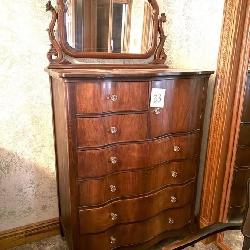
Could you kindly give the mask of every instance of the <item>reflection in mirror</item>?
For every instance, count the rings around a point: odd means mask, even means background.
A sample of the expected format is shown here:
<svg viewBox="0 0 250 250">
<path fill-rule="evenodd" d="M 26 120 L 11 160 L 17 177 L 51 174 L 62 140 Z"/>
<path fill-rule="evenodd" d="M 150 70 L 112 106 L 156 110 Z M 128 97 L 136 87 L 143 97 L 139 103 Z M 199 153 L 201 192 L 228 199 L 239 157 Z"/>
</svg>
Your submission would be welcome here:
<svg viewBox="0 0 250 250">
<path fill-rule="evenodd" d="M 228 213 L 228 219 L 231 221 L 239 220 L 242 221 L 247 208 L 247 182 L 250 177 L 250 72 L 249 70 L 246 85 L 242 116 L 241 119 L 240 132 L 238 142 L 236 157 L 235 163 L 233 184 L 232 185 L 230 201 Z"/>
<path fill-rule="evenodd" d="M 66 28 L 67 39 L 68 45 L 79 51 L 86 52 L 99 52 L 122 53 L 144 54 L 151 49 L 153 41 L 153 9 L 150 3 L 146 0 L 65 0 L 65 6 L 66 10 L 64 19 Z"/>
</svg>

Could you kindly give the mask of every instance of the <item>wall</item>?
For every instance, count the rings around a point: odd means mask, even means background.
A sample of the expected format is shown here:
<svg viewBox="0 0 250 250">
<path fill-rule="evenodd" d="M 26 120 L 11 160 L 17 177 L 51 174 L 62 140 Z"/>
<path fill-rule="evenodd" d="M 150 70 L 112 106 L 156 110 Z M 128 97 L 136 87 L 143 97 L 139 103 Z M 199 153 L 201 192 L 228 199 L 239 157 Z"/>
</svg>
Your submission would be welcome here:
<svg viewBox="0 0 250 250">
<path fill-rule="evenodd" d="M 52 127 L 50 101 L 50 94 L 48 78 L 44 69 L 47 64 L 46 54 L 49 44 L 46 31 L 49 21 L 49 14 L 45 14 L 45 1 L 23 0 L 1 0 L 0 17 L 1 15 L 0 30 L 1 35 L 0 44 L 0 133 L 0 231 L 11 228 L 51 218 L 57 217 L 57 197 L 56 193 Z"/>
<path fill-rule="evenodd" d="M 224 0 L 161 0 L 160 6 L 160 10 L 166 13 L 167 17 L 166 32 L 167 35 L 166 50 L 168 57 L 166 63 L 172 67 L 183 68 L 210 69 L 214 70 L 216 67 L 217 53 L 218 53 L 223 11 Z"/>
<path fill-rule="evenodd" d="M 0 231 L 56 217 L 58 216 L 53 143 L 53 132 L 52 128 L 49 83 L 47 75 L 44 71 L 44 67 L 48 64 L 46 57 L 49 43 L 46 30 L 51 16 L 45 12 L 46 1 L 38 0 L 1 0 L 0 17 L 1 15 L 0 30 L 1 35 L 0 47 L 0 150 Z M 162 12 L 167 12 L 167 23 L 166 27 L 167 37 L 166 49 L 168 56 L 167 63 L 170 67 L 179 68 L 190 68 L 211 69 L 215 68 L 218 49 L 223 0 L 158 0 Z"/>
</svg>

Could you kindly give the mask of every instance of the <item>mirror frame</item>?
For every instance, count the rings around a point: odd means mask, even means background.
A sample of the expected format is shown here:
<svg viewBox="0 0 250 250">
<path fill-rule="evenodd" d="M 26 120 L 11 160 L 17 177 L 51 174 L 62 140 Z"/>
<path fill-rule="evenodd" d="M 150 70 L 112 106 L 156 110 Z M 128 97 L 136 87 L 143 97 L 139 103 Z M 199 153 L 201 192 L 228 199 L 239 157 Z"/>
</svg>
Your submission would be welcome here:
<svg viewBox="0 0 250 250">
<path fill-rule="evenodd" d="M 147 0 L 151 5 L 153 9 L 153 35 L 152 33 L 153 38 L 153 42 L 152 46 L 147 53 L 142 54 L 126 53 L 120 53 L 98 52 L 80 52 L 70 46 L 67 41 L 66 31 L 66 27 L 64 23 L 64 19 L 65 7 L 64 0 L 57 0 L 58 14 L 57 12 L 58 22 L 58 29 L 60 45 L 62 50 L 65 54 L 74 58 L 90 58 L 113 59 L 145 59 L 149 58 L 157 53 L 158 48 L 157 44 L 159 28 L 159 22 L 162 20 L 159 17 L 159 8 L 157 0 Z M 161 34 L 160 37 L 161 39 Z"/>
</svg>

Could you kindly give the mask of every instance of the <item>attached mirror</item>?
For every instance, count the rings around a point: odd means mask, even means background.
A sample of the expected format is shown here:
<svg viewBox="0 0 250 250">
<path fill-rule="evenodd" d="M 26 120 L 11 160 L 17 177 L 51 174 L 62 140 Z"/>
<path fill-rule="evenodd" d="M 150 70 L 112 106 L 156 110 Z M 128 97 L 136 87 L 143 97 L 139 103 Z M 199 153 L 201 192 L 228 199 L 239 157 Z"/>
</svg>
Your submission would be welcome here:
<svg viewBox="0 0 250 250">
<path fill-rule="evenodd" d="M 60 38 L 60 42 L 65 53 L 74 57 L 120 58 L 148 58 L 156 52 L 157 42 L 159 10 L 156 0 L 58 0 L 59 12 L 59 23 L 61 27 L 59 32 Z"/>
<path fill-rule="evenodd" d="M 145 54 L 153 47 L 153 9 L 150 3 L 146 0 L 77 0 L 75 1 L 71 0 L 66 2 L 65 23 L 67 41 L 70 47 L 82 52 L 99 52 Z"/>
</svg>

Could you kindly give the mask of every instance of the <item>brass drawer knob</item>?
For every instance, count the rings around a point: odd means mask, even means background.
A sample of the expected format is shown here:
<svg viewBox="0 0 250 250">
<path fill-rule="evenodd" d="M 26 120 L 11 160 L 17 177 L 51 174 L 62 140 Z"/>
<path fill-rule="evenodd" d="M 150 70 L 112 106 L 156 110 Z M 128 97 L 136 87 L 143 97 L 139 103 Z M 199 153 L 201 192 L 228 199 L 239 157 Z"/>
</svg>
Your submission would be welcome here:
<svg viewBox="0 0 250 250">
<path fill-rule="evenodd" d="M 110 190 L 111 192 L 115 192 L 117 190 L 115 185 L 110 185 Z"/>
<path fill-rule="evenodd" d="M 161 108 L 156 108 L 153 110 L 154 114 L 159 115 L 161 112 Z"/>
<path fill-rule="evenodd" d="M 178 176 L 178 173 L 174 171 L 171 171 L 171 175 L 174 179 L 175 178 Z"/>
<path fill-rule="evenodd" d="M 180 152 L 181 148 L 180 146 L 175 145 L 174 148 L 174 152 Z"/>
<path fill-rule="evenodd" d="M 174 219 L 170 217 L 168 220 L 169 224 L 174 224 Z"/>
<path fill-rule="evenodd" d="M 117 240 L 115 240 L 117 239 L 113 236 L 110 237 L 110 242 L 111 244 L 115 244 Z"/>
<path fill-rule="evenodd" d="M 116 134 L 118 131 L 119 130 L 115 127 L 110 127 L 109 131 L 110 131 L 111 134 Z"/>
<path fill-rule="evenodd" d="M 113 156 L 111 157 L 110 158 L 110 162 L 114 165 L 118 163 L 118 158 Z"/>
<path fill-rule="evenodd" d="M 107 100 L 111 100 L 112 102 L 116 102 L 118 100 L 118 96 L 114 94 L 107 96 Z"/>
<path fill-rule="evenodd" d="M 116 213 L 111 213 L 110 216 L 111 214 L 111 218 L 113 221 L 117 220 L 118 216 Z"/>
<path fill-rule="evenodd" d="M 175 196 L 171 196 L 170 199 L 171 203 L 176 203 L 177 202 L 177 198 Z"/>
</svg>

